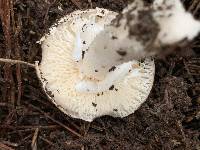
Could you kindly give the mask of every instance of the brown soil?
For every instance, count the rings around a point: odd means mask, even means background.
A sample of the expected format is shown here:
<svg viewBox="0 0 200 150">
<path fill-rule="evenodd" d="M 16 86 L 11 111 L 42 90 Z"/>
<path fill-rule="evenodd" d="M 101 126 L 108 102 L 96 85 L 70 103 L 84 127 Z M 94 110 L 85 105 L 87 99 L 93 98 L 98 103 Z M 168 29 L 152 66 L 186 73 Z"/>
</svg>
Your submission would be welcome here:
<svg viewBox="0 0 200 150">
<path fill-rule="evenodd" d="M 156 71 L 155 82 L 151 93 L 148 99 L 134 114 L 122 119 L 105 116 L 98 119 L 90 123 L 68 117 L 61 112 L 48 100 L 39 83 L 34 70 L 26 66 L 2 64 L 0 66 L 0 150 L 27 150 L 37 148 L 41 150 L 45 149 L 60 150 L 68 149 L 73 150 L 99 150 L 103 149 L 108 150 L 170 150 L 174 149 L 181 150 L 200 150 L 200 51 L 200 35 L 186 47 L 178 48 L 166 56 L 162 57 L 156 58 Z M 0 0 L 0 13 L 1 17 L 0 28 L 0 57 L 5 58 L 19 59 L 33 63 L 35 60 L 41 60 L 41 48 L 36 42 L 45 33 L 55 20 L 75 10 L 99 6 L 116 11 L 121 11 L 127 4 L 127 0 L 92 0 L 92 4 L 85 0 L 13 0 L 13 3 L 6 5 L 9 0 Z M 200 4 L 199 0 L 182 0 L 188 10 L 192 12 L 196 18 L 200 18 Z M 9 20 L 9 14 L 11 19 Z M 63 10 L 57 8 L 62 8 Z"/>
</svg>

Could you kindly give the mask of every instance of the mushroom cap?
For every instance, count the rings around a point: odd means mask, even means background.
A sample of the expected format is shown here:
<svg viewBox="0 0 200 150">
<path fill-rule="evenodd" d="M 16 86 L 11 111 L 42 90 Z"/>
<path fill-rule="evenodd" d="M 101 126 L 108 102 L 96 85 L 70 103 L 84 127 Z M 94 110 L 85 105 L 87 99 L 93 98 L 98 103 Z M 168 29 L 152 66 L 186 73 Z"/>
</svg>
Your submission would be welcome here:
<svg viewBox="0 0 200 150">
<path fill-rule="evenodd" d="M 50 29 L 50 33 L 45 35 L 41 40 L 42 48 L 42 62 L 36 64 L 37 74 L 42 83 L 44 91 L 45 91 L 51 101 L 62 111 L 66 114 L 74 118 L 78 118 L 87 121 L 91 121 L 98 117 L 105 115 L 109 115 L 115 117 L 124 117 L 134 112 L 147 98 L 151 90 L 153 84 L 155 68 L 154 62 L 150 57 L 142 61 L 135 60 L 131 61 L 131 68 L 125 76 L 125 77 L 118 79 L 108 90 L 96 93 L 97 92 L 83 92 L 77 91 L 75 87 L 81 79 L 78 65 L 77 63 L 80 59 L 80 48 L 85 50 L 87 46 L 80 45 L 86 40 L 86 44 L 91 43 L 92 41 L 99 32 L 104 29 L 104 26 L 108 25 L 117 14 L 114 12 L 103 9 L 97 8 L 84 11 L 76 11 L 61 19 L 57 24 Z M 86 33 L 82 32 L 86 25 L 89 29 L 84 30 Z M 116 69 L 114 66 L 110 71 Z"/>
</svg>

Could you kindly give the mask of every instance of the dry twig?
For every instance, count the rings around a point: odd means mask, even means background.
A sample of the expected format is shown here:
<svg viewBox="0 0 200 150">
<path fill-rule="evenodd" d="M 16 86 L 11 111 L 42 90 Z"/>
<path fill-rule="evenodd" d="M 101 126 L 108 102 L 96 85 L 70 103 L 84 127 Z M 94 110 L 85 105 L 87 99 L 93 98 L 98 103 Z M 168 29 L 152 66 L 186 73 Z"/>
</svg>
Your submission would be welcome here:
<svg viewBox="0 0 200 150">
<path fill-rule="evenodd" d="M 81 5 L 81 1 L 79 0 L 72 0 L 70 1 L 80 9 L 82 9 Z"/>
<path fill-rule="evenodd" d="M 14 64 L 21 64 L 26 65 L 32 68 L 35 68 L 35 64 L 33 64 L 19 60 L 15 60 L 9 59 L 0 58 L 0 62 Z"/>
<path fill-rule="evenodd" d="M 39 108 L 31 104 L 25 103 L 27 104 L 31 107 L 43 114 L 45 117 L 49 119 L 55 123 L 59 125 L 65 129 L 69 131 L 80 138 L 81 137 L 83 136 L 81 135 L 75 131 L 68 127 L 62 123 L 56 120 L 43 111 Z"/>
<path fill-rule="evenodd" d="M 14 149 L 2 143 L 0 143 L 0 149 L 3 150 L 14 150 Z"/>
<path fill-rule="evenodd" d="M 34 137 L 33 135 L 31 146 L 32 150 L 37 150 L 37 140 L 39 131 L 39 127 L 38 129 L 37 127 L 34 133 Z"/>
</svg>

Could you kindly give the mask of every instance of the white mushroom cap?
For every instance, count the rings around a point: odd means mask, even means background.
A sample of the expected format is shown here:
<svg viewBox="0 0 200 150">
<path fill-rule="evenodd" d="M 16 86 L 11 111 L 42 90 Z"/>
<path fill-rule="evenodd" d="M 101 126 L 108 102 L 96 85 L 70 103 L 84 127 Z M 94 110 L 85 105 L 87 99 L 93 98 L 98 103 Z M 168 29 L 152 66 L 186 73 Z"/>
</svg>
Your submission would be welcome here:
<svg viewBox="0 0 200 150">
<path fill-rule="evenodd" d="M 109 69 L 108 73 L 102 80 L 92 79 L 81 73 L 80 67 L 82 65 L 82 58 L 87 51 L 88 47 L 97 34 L 103 30 L 105 25 L 109 24 L 116 15 L 114 12 L 103 9 L 96 8 L 85 11 L 76 11 L 62 19 L 57 25 L 57 26 L 50 29 L 50 34 L 46 35 L 41 39 L 42 47 L 42 61 L 37 67 L 37 73 L 43 85 L 43 87 L 48 96 L 55 105 L 63 112 L 72 117 L 82 119 L 87 121 L 91 121 L 96 118 L 104 115 L 108 115 L 116 117 L 124 117 L 132 113 L 145 101 L 149 94 L 153 84 L 155 68 L 154 65 L 154 61 L 150 59 L 146 59 L 142 62 L 134 60 L 120 64 Z"/>
</svg>

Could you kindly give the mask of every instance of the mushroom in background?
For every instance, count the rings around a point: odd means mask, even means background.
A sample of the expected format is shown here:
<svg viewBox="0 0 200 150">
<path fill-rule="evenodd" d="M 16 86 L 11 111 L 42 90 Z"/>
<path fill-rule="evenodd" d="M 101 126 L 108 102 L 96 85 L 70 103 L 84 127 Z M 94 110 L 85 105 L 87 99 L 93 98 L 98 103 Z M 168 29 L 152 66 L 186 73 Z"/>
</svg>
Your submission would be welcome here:
<svg viewBox="0 0 200 150">
<path fill-rule="evenodd" d="M 134 112 L 147 98 L 151 90 L 153 84 L 155 68 L 153 60 L 149 56 L 155 55 L 160 47 L 173 44 L 185 39 L 191 40 L 197 35 L 200 30 L 200 23 L 194 19 L 192 15 L 185 11 L 180 0 L 155 0 L 152 7 L 144 5 L 141 0 L 136 0 L 119 15 L 114 12 L 99 8 L 82 11 L 78 10 L 61 19 L 56 25 L 51 28 L 49 34 L 46 34 L 40 41 L 42 45 L 42 60 L 40 64 L 36 63 L 37 74 L 43 85 L 44 90 L 53 103 L 62 111 L 70 116 L 88 121 L 91 121 L 96 118 L 105 115 L 109 115 L 115 117 L 124 117 Z"/>
<path fill-rule="evenodd" d="M 186 40 L 190 41 L 199 33 L 200 29 L 200 22 L 194 19 L 194 18 L 190 13 L 186 12 L 180 0 L 155 0 L 152 6 L 145 6 L 142 0 L 135 0 L 132 4 L 125 8 L 123 12 L 119 15 L 112 21 L 111 25 L 105 27 L 105 29 L 95 37 L 88 50 L 83 60 L 83 64 L 81 67 L 82 72 L 83 72 L 89 76 L 93 76 L 93 72 L 94 68 L 99 70 L 98 75 L 101 76 L 106 74 L 108 69 L 111 66 L 122 64 L 123 62 L 127 62 L 133 59 L 139 59 L 155 55 L 159 52 L 163 53 L 162 52 L 162 48 L 168 46 L 173 45 L 182 41 L 186 39 Z M 101 67 L 103 62 L 104 69 Z"/>
</svg>

